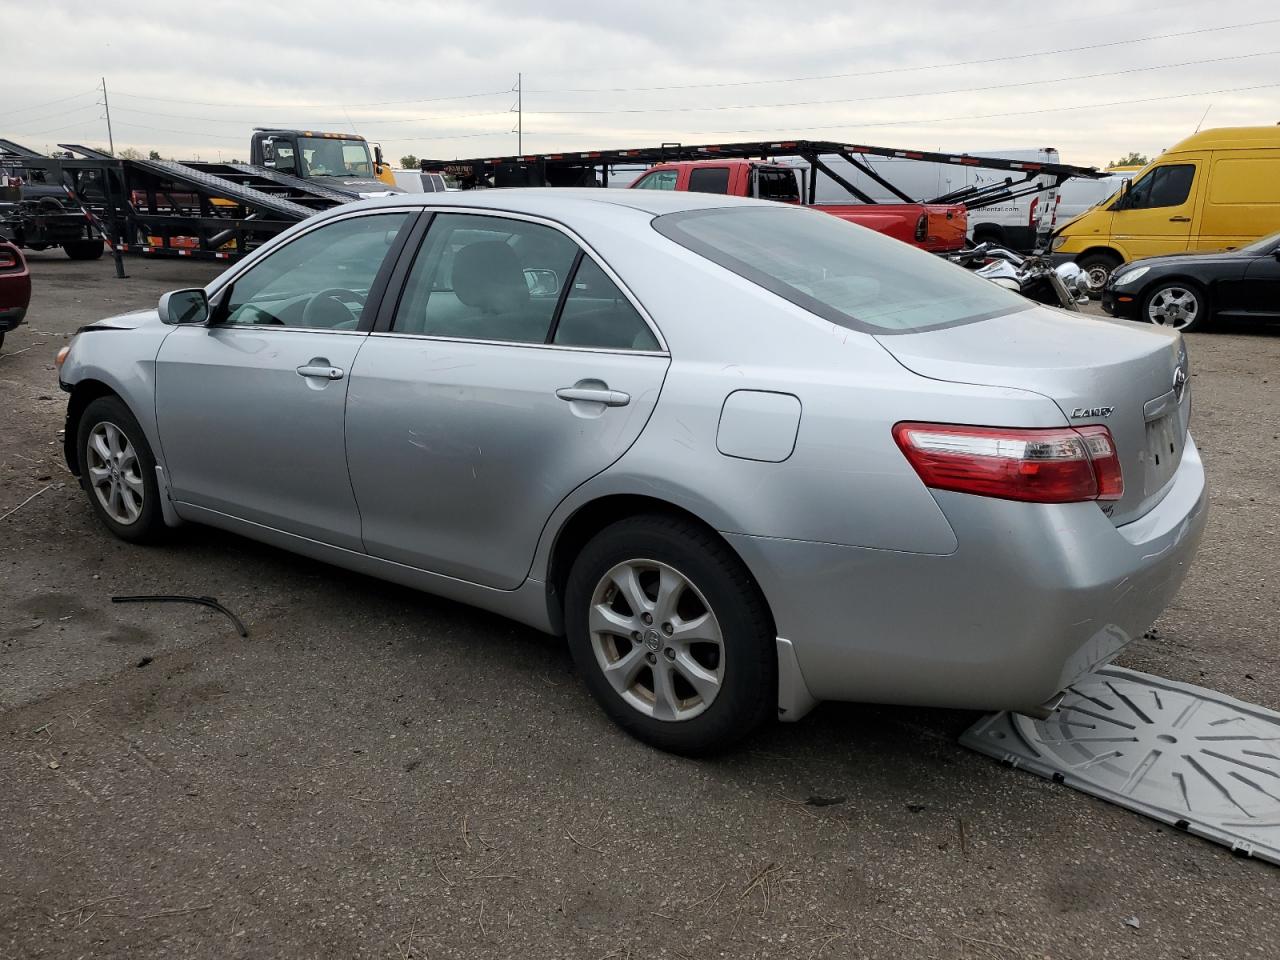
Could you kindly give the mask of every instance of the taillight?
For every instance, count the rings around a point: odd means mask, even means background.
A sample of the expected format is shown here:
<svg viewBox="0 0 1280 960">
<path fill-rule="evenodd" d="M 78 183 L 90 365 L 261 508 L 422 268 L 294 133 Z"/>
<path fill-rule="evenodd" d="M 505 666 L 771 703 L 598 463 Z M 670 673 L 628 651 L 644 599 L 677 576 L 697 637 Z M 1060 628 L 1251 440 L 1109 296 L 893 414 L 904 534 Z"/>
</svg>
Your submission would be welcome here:
<svg viewBox="0 0 1280 960">
<path fill-rule="evenodd" d="M 917 221 L 915 231 L 915 240 L 918 242 L 924 242 L 928 236 L 928 215 L 922 212 Z"/>
<path fill-rule="evenodd" d="M 1032 198 L 1029 210 L 1029 226 L 1033 228 L 1037 225 L 1037 211 L 1040 198 L 1037 196 Z"/>
<path fill-rule="evenodd" d="M 12 269 L 18 266 L 18 261 L 15 255 L 6 251 L 0 251 L 0 270 Z"/>
<path fill-rule="evenodd" d="M 1024 429 L 904 422 L 893 427 L 894 439 L 925 484 L 931 488 L 1027 502 L 1058 503 L 1119 499 L 1123 494 L 1123 476 L 1114 441 L 1106 427 Z"/>
</svg>

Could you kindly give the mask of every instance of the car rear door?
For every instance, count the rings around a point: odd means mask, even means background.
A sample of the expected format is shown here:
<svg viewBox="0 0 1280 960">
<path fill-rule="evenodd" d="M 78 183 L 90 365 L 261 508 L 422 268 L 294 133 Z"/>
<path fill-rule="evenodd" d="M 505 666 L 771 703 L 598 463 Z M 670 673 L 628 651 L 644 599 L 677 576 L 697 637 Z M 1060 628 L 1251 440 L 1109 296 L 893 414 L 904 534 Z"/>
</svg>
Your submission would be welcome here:
<svg viewBox="0 0 1280 960">
<path fill-rule="evenodd" d="M 359 518 L 348 475 L 344 439 L 344 418 L 350 371 L 366 338 L 397 249 L 414 213 L 400 211 L 359 214 L 319 224 L 253 264 L 214 295 L 214 317 L 208 326 L 179 326 L 164 340 L 156 360 L 157 421 L 172 497 L 181 503 L 349 549 L 361 550 Z"/>
<path fill-rule="evenodd" d="M 615 462 L 639 436 L 656 403 L 670 361 L 657 332 L 611 272 L 559 227 L 529 217 L 449 212 L 435 215 L 415 259 L 401 268 L 407 275 L 397 305 L 389 299 L 352 372 L 347 413 L 347 453 L 366 548 L 372 556 L 500 589 L 513 589 L 526 578 L 540 533 L 553 510 L 574 488 Z"/>
<path fill-rule="evenodd" d="M 1254 258 L 1247 268 L 1241 298 L 1241 308 L 1252 314 L 1273 317 L 1280 317 L 1280 240 L 1271 251 Z"/>
</svg>

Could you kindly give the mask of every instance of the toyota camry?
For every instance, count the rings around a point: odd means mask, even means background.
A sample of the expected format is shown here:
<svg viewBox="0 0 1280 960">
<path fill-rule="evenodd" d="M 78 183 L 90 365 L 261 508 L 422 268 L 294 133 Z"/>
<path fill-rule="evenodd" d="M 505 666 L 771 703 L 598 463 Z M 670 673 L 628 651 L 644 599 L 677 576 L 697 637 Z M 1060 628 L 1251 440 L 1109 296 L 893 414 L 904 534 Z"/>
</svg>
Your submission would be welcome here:
<svg viewBox="0 0 1280 960">
<path fill-rule="evenodd" d="M 773 716 L 795 721 L 823 699 L 1015 710 L 1045 716 L 1074 679 L 1112 658 L 1154 621 L 1181 584 L 1206 521 L 1205 475 L 1189 430 L 1188 358 L 1179 333 L 1047 309 L 907 245 L 811 210 L 688 192 L 529 189 L 386 197 L 319 213 L 268 243 L 204 288 L 172 291 L 154 308 L 90 324 L 59 357 L 59 382 L 69 394 L 64 454 L 104 527 L 125 541 L 146 542 L 185 522 L 212 525 L 348 568 L 482 607 L 564 637 L 589 691 L 621 726 L 651 744 L 689 754 L 721 749 Z"/>
</svg>

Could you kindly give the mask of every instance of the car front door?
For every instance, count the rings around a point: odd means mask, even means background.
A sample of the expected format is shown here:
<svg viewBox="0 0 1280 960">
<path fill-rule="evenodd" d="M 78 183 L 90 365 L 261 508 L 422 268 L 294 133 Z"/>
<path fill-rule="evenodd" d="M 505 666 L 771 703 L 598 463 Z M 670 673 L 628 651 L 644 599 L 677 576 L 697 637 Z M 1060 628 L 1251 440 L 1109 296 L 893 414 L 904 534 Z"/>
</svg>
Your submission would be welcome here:
<svg viewBox="0 0 1280 960">
<path fill-rule="evenodd" d="M 157 420 L 171 494 L 175 501 L 349 549 L 361 550 L 359 518 L 348 475 L 344 439 L 344 417 L 350 371 L 366 338 L 396 250 L 413 214 L 403 211 L 349 216 L 304 232 L 252 265 L 213 295 L 213 318 L 208 326 L 177 327 L 164 341 L 156 361 Z"/>
<path fill-rule="evenodd" d="M 510 590 L 524 581 L 546 519 L 573 489 L 617 460 L 638 437 L 655 405 L 669 362 L 657 333 L 605 267 L 559 227 L 529 219 L 473 213 L 439 213 L 433 218 L 393 311 L 390 297 L 352 371 L 347 416 L 348 457 L 366 548 L 371 555 L 491 587 Z"/>
<path fill-rule="evenodd" d="M 1153 167 L 1127 191 L 1114 206 L 1111 228 L 1116 244 L 1127 253 L 1130 260 L 1184 251 L 1188 248 L 1194 216 L 1197 192 L 1196 187 L 1198 163 L 1193 162 L 1177 162 Z"/>
<path fill-rule="evenodd" d="M 1253 259 L 1246 271 L 1241 300 L 1242 309 L 1256 315 L 1266 316 L 1272 318 L 1280 317 L 1280 241 L 1274 249 Z"/>
</svg>

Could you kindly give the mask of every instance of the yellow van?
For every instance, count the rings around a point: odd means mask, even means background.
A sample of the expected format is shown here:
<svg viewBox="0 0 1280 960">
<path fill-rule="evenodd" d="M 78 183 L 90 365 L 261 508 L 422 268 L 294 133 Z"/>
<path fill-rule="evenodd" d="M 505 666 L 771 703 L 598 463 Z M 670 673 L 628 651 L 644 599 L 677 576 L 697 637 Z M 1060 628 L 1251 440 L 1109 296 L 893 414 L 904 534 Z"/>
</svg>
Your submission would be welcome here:
<svg viewBox="0 0 1280 960">
<path fill-rule="evenodd" d="M 1221 128 L 1199 132 L 1172 147 L 1147 166 L 1115 194 L 1056 229 L 1052 242 L 1053 261 L 1075 260 L 1087 273 L 1091 291 L 1099 294 L 1113 268 L 1135 259 L 1185 251 L 1233 249 L 1280 229 L 1280 130 L 1280 126 Z"/>
</svg>

